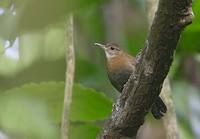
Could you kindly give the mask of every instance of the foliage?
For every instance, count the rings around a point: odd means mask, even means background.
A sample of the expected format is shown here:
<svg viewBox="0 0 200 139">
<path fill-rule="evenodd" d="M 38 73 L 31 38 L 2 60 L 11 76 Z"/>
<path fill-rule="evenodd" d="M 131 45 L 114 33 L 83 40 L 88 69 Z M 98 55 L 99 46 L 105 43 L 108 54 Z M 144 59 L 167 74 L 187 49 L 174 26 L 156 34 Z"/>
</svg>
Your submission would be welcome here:
<svg viewBox="0 0 200 139">
<path fill-rule="evenodd" d="M 105 43 L 110 41 L 107 36 L 110 30 L 106 27 L 109 19 L 111 25 L 118 24 L 115 16 L 111 15 L 108 19 L 105 16 L 106 6 L 112 5 L 114 1 L 96 0 L 5 0 L 0 0 L 0 7 L 0 91 L 0 121 L 1 131 L 6 133 L 10 137 L 34 139 L 55 139 L 59 138 L 60 122 L 62 109 L 65 75 L 65 47 L 66 42 L 65 30 L 66 18 L 69 13 L 73 12 L 75 17 L 75 39 L 76 61 L 75 82 L 79 84 L 74 85 L 72 106 L 70 116 L 71 123 L 70 130 L 70 139 L 94 139 L 101 129 L 103 122 L 110 113 L 111 107 L 111 100 L 115 98 L 117 93 L 111 86 L 108 81 L 106 74 L 106 62 L 104 54 L 97 48 L 91 47 L 94 42 Z M 182 35 L 174 61 L 169 74 L 172 80 L 173 92 L 173 97 L 176 105 L 181 133 L 185 138 L 194 138 L 193 124 L 191 122 L 189 99 L 194 92 L 189 89 L 193 87 L 190 82 L 183 82 L 185 75 L 181 72 L 183 63 L 183 57 L 190 55 L 198 57 L 200 50 L 200 43 L 199 39 L 200 33 L 200 0 L 195 0 L 193 7 L 195 17 L 192 24 L 185 29 Z M 120 4 L 122 15 L 119 29 L 123 39 L 122 46 L 124 50 L 135 56 L 143 46 L 148 32 L 147 25 L 147 19 L 145 18 L 146 10 L 145 0 L 130 1 L 128 0 Z M 10 57 L 13 53 L 18 54 L 17 58 Z M 103 91 L 106 97 L 102 93 L 94 90 L 99 90 Z M 114 12 L 119 12 L 120 8 Z M 199 69 L 199 62 L 197 67 Z"/>
<path fill-rule="evenodd" d="M 14 136 L 18 136 L 22 138 L 29 139 L 33 138 L 42 139 L 46 138 L 53 139 L 58 138 L 59 134 L 59 128 L 61 120 L 62 115 L 62 109 L 64 90 L 64 83 L 46 82 L 39 84 L 27 84 L 17 88 L 12 89 L 5 91 L 0 94 L 0 126 L 5 132 L 10 134 Z M 85 138 L 91 138 L 97 135 L 99 131 L 100 127 L 94 122 L 104 120 L 110 114 L 112 105 L 110 100 L 109 100 L 101 93 L 94 91 L 96 90 L 86 88 L 76 83 L 73 88 L 73 99 L 70 116 L 70 120 L 72 123 L 70 128 L 71 132 L 72 139 L 76 139 L 81 137 L 79 133 L 90 130 L 93 132 L 89 132 Z"/>
</svg>

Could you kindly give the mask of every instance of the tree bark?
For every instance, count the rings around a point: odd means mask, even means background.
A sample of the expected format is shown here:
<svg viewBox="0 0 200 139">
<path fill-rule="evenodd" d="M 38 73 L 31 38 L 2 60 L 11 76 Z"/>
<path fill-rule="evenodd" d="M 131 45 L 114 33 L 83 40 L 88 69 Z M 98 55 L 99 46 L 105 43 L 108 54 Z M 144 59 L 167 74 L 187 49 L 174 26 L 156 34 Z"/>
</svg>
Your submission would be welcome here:
<svg viewBox="0 0 200 139">
<path fill-rule="evenodd" d="M 174 53 L 179 39 L 182 31 L 186 26 L 192 22 L 193 15 L 192 8 L 192 0 L 160 0 L 158 5 L 158 9 L 154 18 L 144 49 L 137 55 L 136 60 L 136 69 L 129 79 L 125 86 L 121 95 L 117 100 L 115 105 L 114 105 L 112 114 L 100 137 L 102 139 L 117 139 L 132 138 L 136 138 L 137 132 L 139 128 L 144 122 L 145 116 L 149 111 L 155 99 L 160 93 L 162 86 L 164 80 L 167 75 L 172 62 Z"/>
<path fill-rule="evenodd" d="M 179 139 L 179 135 L 177 121 L 176 116 L 175 109 L 173 101 L 171 94 L 171 89 L 169 79 L 167 76 L 164 81 L 162 90 L 161 91 L 160 95 L 168 109 L 167 112 L 163 118 L 162 118 L 166 134 L 166 138 L 169 139 Z M 148 12 L 148 16 L 149 26 L 150 26 L 153 20 L 154 15 L 157 9 L 158 1 L 159 0 L 147 0 Z"/>
<path fill-rule="evenodd" d="M 68 135 L 69 129 L 69 117 L 70 109 L 72 98 L 73 80 L 74 80 L 75 62 L 74 46 L 73 27 L 73 17 L 72 13 L 69 17 L 67 25 L 66 38 L 66 73 L 65 90 L 64 100 L 63 109 L 62 121 L 61 130 L 61 138 L 64 139 L 68 139 L 69 137 L 69 133 Z"/>
</svg>

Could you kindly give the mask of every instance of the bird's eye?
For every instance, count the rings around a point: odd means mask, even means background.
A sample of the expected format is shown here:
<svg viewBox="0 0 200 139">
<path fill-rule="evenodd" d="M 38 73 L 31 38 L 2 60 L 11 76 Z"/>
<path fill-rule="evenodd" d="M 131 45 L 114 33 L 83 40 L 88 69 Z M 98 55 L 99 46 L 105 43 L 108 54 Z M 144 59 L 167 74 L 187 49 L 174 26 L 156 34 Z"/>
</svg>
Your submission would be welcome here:
<svg viewBox="0 0 200 139">
<path fill-rule="evenodd" d="M 111 50 L 114 50 L 114 47 L 111 47 Z"/>
</svg>

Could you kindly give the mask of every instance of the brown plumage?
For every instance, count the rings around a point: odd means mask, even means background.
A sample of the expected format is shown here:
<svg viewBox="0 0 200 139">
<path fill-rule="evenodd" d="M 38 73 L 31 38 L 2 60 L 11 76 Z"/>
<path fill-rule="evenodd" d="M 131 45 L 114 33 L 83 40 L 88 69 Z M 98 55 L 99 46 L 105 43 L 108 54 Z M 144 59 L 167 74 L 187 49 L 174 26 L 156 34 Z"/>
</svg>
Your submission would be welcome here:
<svg viewBox="0 0 200 139">
<path fill-rule="evenodd" d="M 123 89 L 124 84 L 126 83 L 129 78 L 131 74 L 135 69 L 134 64 L 135 66 L 135 63 L 134 58 L 129 55 L 128 55 L 124 53 L 120 53 L 117 57 L 115 57 L 107 59 L 107 70 L 109 79 L 113 86 L 121 93 Z"/>
<path fill-rule="evenodd" d="M 102 48 L 105 52 L 107 60 L 107 69 L 108 77 L 112 85 L 121 93 L 125 84 L 128 80 L 130 76 L 133 72 L 135 69 L 135 58 L 127 54 L 118 48 L 117 45 L 113 44 L 108 44 L 104 45 L 97 43 L 95 43 L 95 46 L 98 46 Z M 151 111 L 153 115 L 156 119 L 160 119 L 163 115 L 163 113 L 166 113 L 167 109 L 165 105 L 160 97 L 158 97 L 155 101 L 151 108 Z"/>
</svg>

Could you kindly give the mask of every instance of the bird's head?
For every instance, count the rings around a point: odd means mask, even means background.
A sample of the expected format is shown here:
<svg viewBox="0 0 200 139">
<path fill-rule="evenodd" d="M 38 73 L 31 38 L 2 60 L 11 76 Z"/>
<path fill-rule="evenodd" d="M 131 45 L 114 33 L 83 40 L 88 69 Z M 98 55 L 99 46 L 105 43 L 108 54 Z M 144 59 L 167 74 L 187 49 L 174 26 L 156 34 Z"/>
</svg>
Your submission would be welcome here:
<svg viewBox="0 0 200 139">
<path fill-rule="evenodd" d="M 93 44 L 96 46 L 98 46 L 104 50 L 106 55 L 107 59 L 113 58 L 117 56 L 118 56 L 123 53 L 122 50 L 120 50 L 118 46 L 115 44 L 106 44 L 106 45 L 98 43 Z"/>
</svg>

